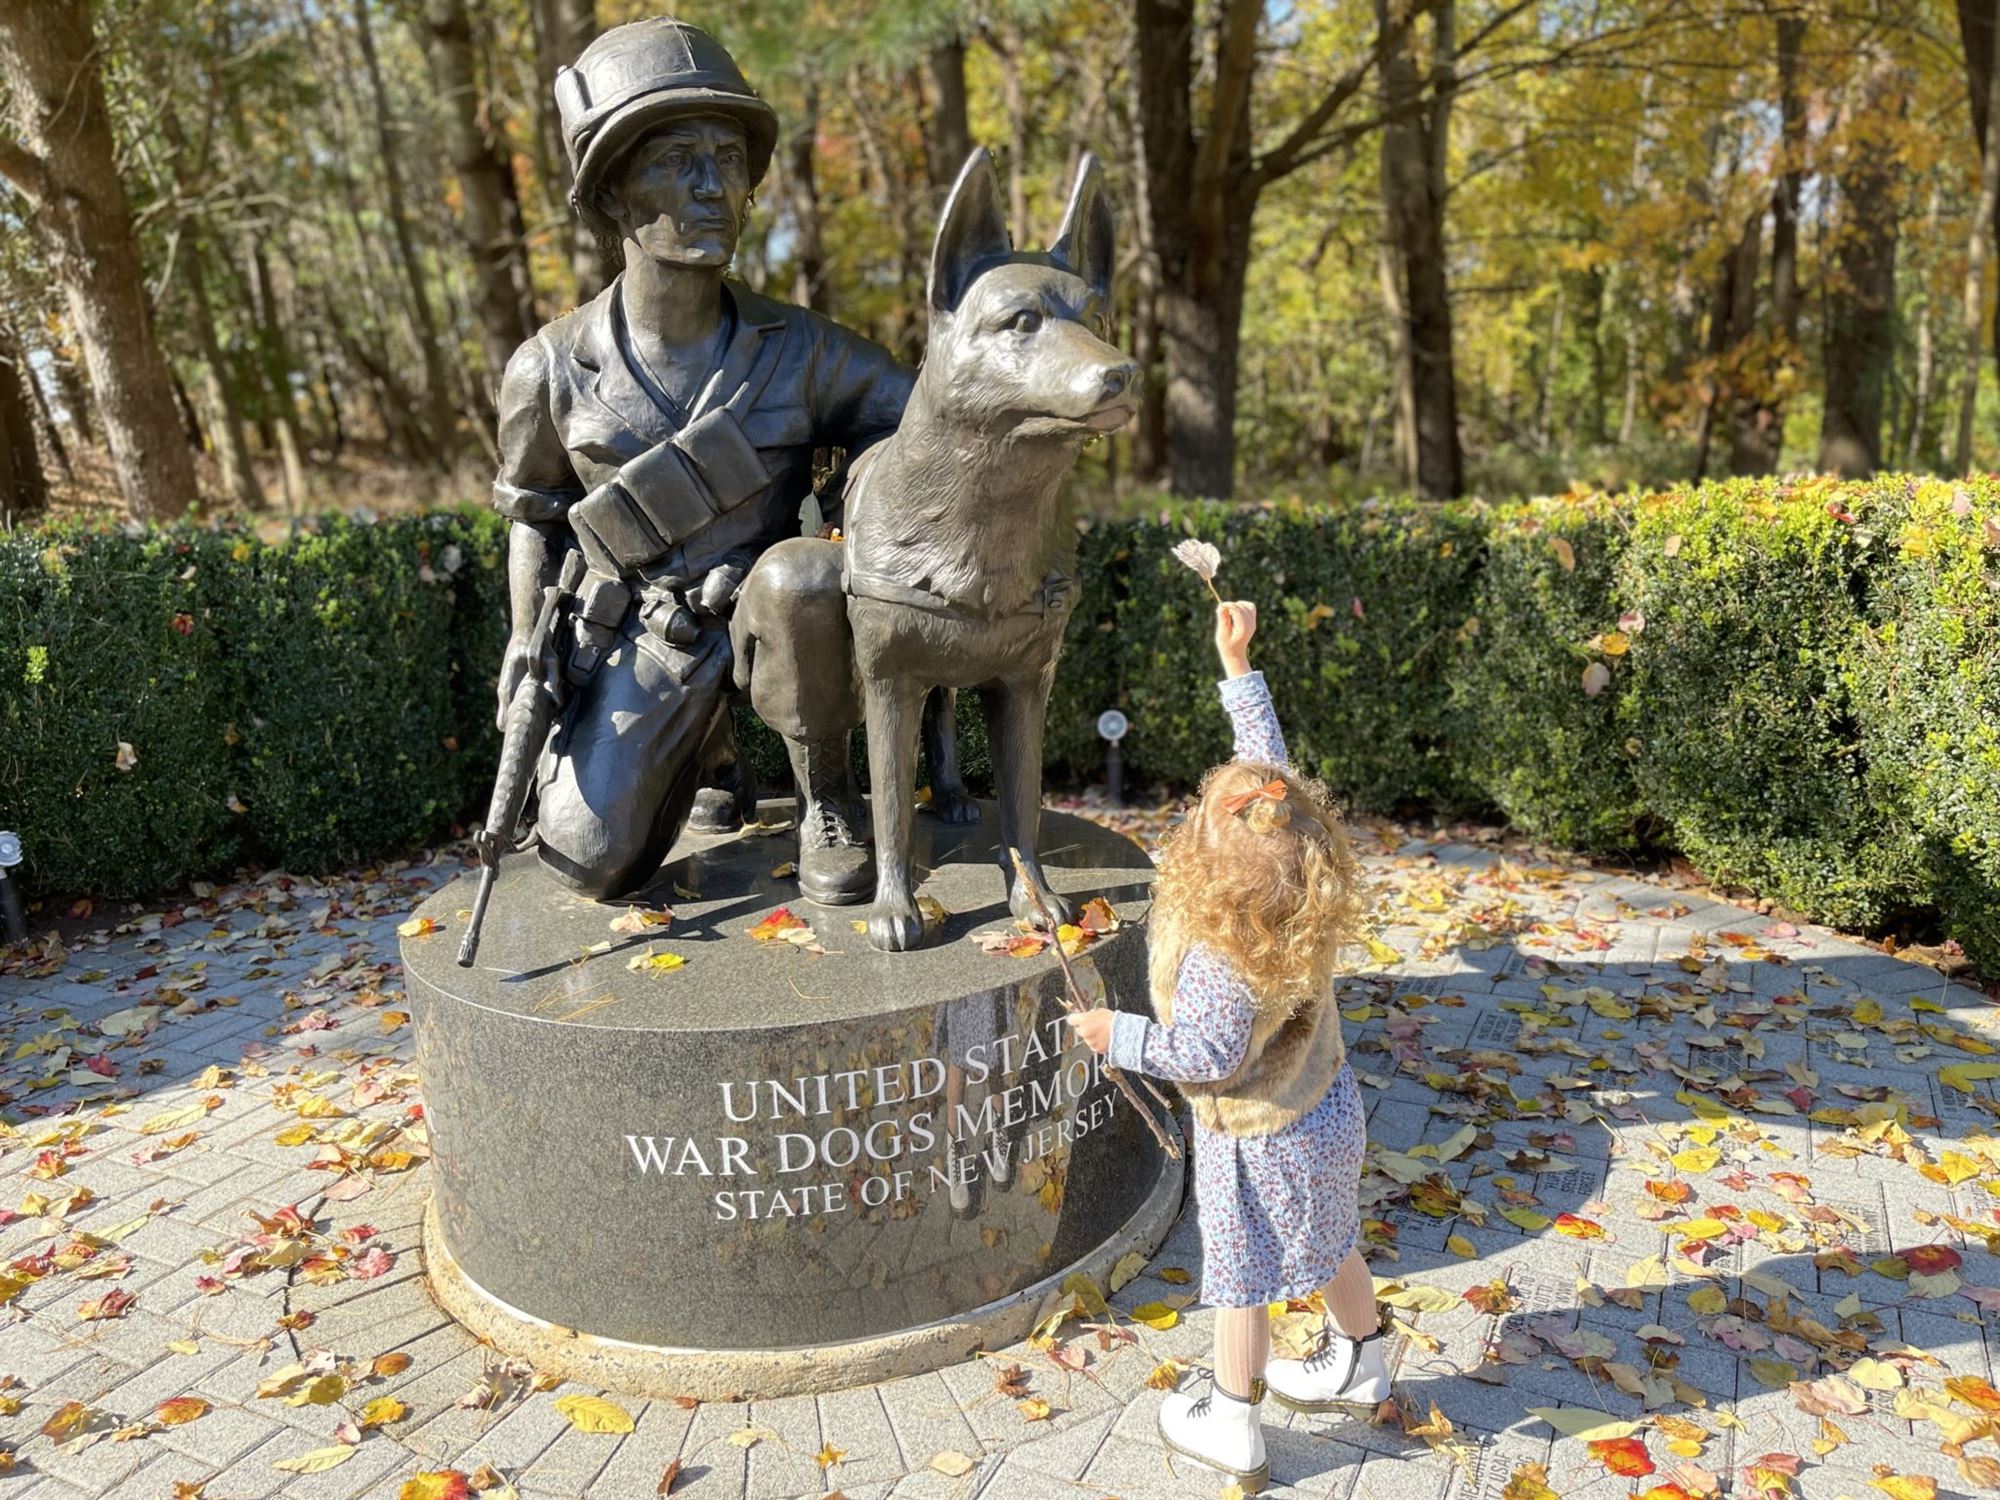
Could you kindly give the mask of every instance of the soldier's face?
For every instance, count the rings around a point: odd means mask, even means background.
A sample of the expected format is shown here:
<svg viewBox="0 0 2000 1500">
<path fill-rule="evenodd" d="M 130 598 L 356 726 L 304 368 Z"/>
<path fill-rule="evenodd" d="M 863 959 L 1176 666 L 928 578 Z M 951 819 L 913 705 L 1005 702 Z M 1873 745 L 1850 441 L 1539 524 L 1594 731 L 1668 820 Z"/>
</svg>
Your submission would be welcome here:
<svg viewBox="0 0 2000 1500">
<path fill-rule="evenodd" d="M 673 264 L 726 266 L 732 258 L 741 230 L 750 189 L 747 141 L 741 128 L 723 118 L 676 121 L 643 138 L 621 161 L 607 206 L 624 236 L 636 242 L 649 259 Z"/>
</svg>

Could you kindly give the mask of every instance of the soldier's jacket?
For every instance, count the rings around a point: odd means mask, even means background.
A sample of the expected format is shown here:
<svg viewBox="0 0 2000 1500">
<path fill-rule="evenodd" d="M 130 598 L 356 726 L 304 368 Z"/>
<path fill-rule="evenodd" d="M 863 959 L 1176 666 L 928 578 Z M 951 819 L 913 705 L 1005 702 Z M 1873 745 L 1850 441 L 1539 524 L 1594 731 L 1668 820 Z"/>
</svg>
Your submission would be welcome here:
<svg viewBox="0 0 2000 1500">
<path fill-rule="evenodd" d="M 728 553 L 757 552 L 779 539 L 799 534 L 799 507 L 811 488 L 813 449 L 843 447 L 852 455 L 894 430 L 908 398 L 914 375 L 883 347 L 809 310 L 773 301 L 727 281 L 723 299 L 734 308 L 734 332 L 694 417 L 732 403 L 738 426 L 770 478 L 761 491 L 707 523 L 646 568 L 648 576 L 696 580 Z M 630 351 L 617 279 L 592 301 L 545 326 L 515 352 L 504 374 L 499 401 L 500 470 L 493 489 L 495 507 L 509 518 L 540 523 L 562 522 L 572 506 L 685 427 L 679 416 L 652 388 Z"/>
</svg>

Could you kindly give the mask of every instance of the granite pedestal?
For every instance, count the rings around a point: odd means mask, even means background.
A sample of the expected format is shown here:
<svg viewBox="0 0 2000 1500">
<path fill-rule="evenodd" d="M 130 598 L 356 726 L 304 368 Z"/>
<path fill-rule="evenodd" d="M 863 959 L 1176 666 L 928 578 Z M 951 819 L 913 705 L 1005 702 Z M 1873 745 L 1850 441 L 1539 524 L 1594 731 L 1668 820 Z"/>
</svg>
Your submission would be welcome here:
<svg viewBox="0 0 2000 1500">
<path fill-rule="evenodd" d="M 933 1368 L 1024 1336 L 1077 1270 L 1101 1282 L 1122 1255 L 1156 1249 L 1180 1208 L 1182 1171 L 1062 1021 L 1063 977 L 1052 950 L 1029 958 L 988 955 L 969 936 L 1010 927 L 995 853 L 996 810 L 970 828 L 919 819 L 920 891 L 949 913 L 924 950 L 879 954 L 852 925 L 866 908 L 819 907 L 798 898 L 791 831 L 685 838 L 648 889 L 617 905 L 572 896 L 525 853 L 504 862 L 473 969 L 453 963 L 476 883 L 468 874 L 419 908 L 440 930 L 403 942 L 435 1162 L 426 1240 L 431 1285 L 447 1310 L 497 1347 L 564 1375 L 649 1395 L 758 1396 L 833 1389 Z M 1044 813 L 1040 847 L 1051 884 L 1077 901 L 1102 894 L 1129 924 L 1150 900 L 1151 864 L 1136 843 L 1072 816 Z M 1099 939 L 1074 962 L 1082 980 L 1128 1010 L 1146 1005 L 1144 929 L 1131 925 Z M 808 922 L 823 953 L 747 933 L 781 905 Z M 638 913 L 671 906 L 667 925 L 639 928 Z M 789 820 L 790 804 L 765 805 L 765 823 Z M 670 953 L 681 967 L 643 962 Z"/>
</svg>

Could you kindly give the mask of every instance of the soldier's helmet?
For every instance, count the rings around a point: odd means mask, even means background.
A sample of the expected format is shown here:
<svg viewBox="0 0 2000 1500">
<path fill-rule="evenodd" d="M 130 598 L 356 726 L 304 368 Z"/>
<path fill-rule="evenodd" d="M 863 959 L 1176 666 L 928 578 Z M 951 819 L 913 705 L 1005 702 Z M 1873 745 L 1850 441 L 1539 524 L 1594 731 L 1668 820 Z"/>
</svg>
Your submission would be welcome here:
<svg viewBox="0 0 2000 1500">
<path fill-rule="evenodd" d="M 766 173 L 779 127 L 774 110 L 753 91 L 728 51 L 704 30 L 671 17 L 654 17 L 606 30 L 588 45 L 572 65 L 559 70 L 553 88 L 573 177 L 572 206 L 589 222 L 599 217 L 592 207 L 594 191 L 625 150 L 658 124 L 677 118 L 718 115 L 740 124 L 746 135 L 750 184 L 754 188 Z"/>
</svg>

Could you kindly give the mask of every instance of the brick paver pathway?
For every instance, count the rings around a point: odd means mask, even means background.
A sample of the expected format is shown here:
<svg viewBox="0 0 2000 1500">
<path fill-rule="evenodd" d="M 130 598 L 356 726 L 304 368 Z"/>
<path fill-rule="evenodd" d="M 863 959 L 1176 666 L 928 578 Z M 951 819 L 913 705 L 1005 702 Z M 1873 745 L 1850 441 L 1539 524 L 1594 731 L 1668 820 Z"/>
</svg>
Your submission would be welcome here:
<svg viewBox="0 0 2000 1500">
<path fill-rule="evenodd" d="M 1399 1289 L 1398 1403 L 1376 1423 L 1267 1414 L 1274 1494 L 1376 1500 L 1697 1500 L 1708 1494 L 1911 1500 L 1989 1492 L 2000 1482 L 1993 1361 L 2000 1356 L 2000 1160 L 1995 1144 L 1997 1007 L 1930 968 L 1677 889 L 1536 858 L 1518 846 L 1417 839 L 1371 824 L 1368 865 L 1387 897 L 1381 943 L 1342 994 L 1376 1157 L 1366 1190 L 1377 1271 Z M 1217 1478 L 1169 1460 L 1153 1434 L 1162 1364 L 1206 1358 L 1211 1316 L 1191 1302 L 1168 1329 L 1134 1323 L 1108 1346 L 1072 1321 L 1051 1343 L 874 1388 L 745 1405 L 616 1400 L 633 1421 L 628 1435 L 579 1431 L 529 1371 L 507 1368 L 442 1315 L 425 1293 L 418 1233 L 428 1169 L 394 929 L 429 888 L 460 869 L 457 851 L 327 882 L 268 879 L 58 950 L 12 959 L 0 979 L 0 1255 L 10 1265 L 0 1286 L 0 1496 L 392 1497 L 420 1473 L 456 1470 L 490 1496 L 652 1497 L 677 1462 L 671 1494 L 693 1496 L 1143 1497 L 1216 1494 Z M 1111 1298 L 1115 1310 L 1182 1302 L 1200 1281 L 1192 1210 L 1153 1264 Z M 1533 1407 L 1601 1412 L 1612 1447 L 1557 1433 Z M 314 1473 L 284 1465 L 330 1449 L 340 1462 Z M 1279 1317 L 1280 1343 L 1302 1337 L 1309 1314 Z"/>
</svg>

